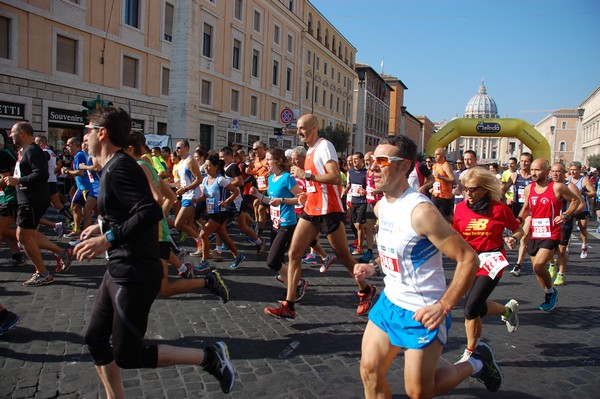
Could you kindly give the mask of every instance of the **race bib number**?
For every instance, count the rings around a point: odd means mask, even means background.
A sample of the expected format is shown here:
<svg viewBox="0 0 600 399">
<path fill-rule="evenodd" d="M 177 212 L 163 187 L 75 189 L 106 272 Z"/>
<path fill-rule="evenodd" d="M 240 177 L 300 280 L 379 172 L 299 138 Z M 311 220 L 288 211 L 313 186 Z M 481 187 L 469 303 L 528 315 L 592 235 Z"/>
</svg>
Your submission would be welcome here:
<svg viewBox="0 0 600 399">
<path fill-rule="evenodd" d="M 392 250 L 385 249 L 383 246 L 379 245 L 378 250 L 380 258 L 381 266 L 385 273 L 394 275 L 396 278 L 400 279 L 401 271 L 401 265 L 400 261 L 392 248 Z"/>
<path fill-rule="evenodd" d="M 280 206 L 275 206 L 271 205 L 270 208 L 270 214 L 273 228 L 278 229 L 279 229 L 281 220 Z"/>
<path fill-rule="evenodd" d="M 524 194 L 525 188 L 523 187 L 519 187 L 518 190 L 517 198 L 519 203 L 524 203 L 525 199 L 525 195 Z"/>
<path fill-rule="evenodd" d="M 509 263 L 505 257 L 501 252 L 485 252 L 479 254 L 480 264 L 480 268 L 485 270 L 491 279 L 495 279 L 498 273 L 509 265 Z"/>
<path fill-rule="evenodd" d="M 267 188 L 267 181 L 266 176 L 258 176 L 256 180 L 257 180 L 257 186 L 259 190 L 263 190 Z"/>
<path fill-rule="evenodd" d="M 369 186 L 367 186 L 366 191 L 366 198 L 370 200 L 374 200 L 375 198 L 373 194 L 374 190 L 374 188 Z"/>
<path fill-rule="evenodd" d="M 95 180 L 92 173 L 90 173 L 92 172 L 88 170 L 86 171 L 88 176 L 89 181 L 93 183 L 94 181 L 95 183 Z"/>
<path fill-rule="evenodd" d="M 351 184 L 350 192 L 352 196 L 361 196 L 360 191 L 360 190 L 362 187 L 362 185 L 358 184 Z"/>
<path fill-rule="evenodd" d="M 15 165 L 14 172 L 13 176 L 17 178 L 19 178 L 21 177 L 20 166 L 20 162 L 17 162 Z"/>
<path fill-rule="evenodd" d="M 551 238 L 550 220 L 549 218 L 534 218 L 531 222 L 531 238 Z"/>
<path fill-rule="evenodd" d="M 218 212 L 218 204 L 216 198 L 208 198 L 206 199 L 207 213 L 210 214 L 214 214 Z"/>
<path fill-rule="evenodd" d="M 307 179 L 306 184 L 306 192 L 309 193 L 315 193 L 316 191 L 316 187 L 313 181 L 308 181 Z"/>
<path fill-rule="evenodd" d="M 439 182 L 435 182 L 433 185 L 433 193 L 436 194 L 441 194 L 441 183 Z"/>
</svg>

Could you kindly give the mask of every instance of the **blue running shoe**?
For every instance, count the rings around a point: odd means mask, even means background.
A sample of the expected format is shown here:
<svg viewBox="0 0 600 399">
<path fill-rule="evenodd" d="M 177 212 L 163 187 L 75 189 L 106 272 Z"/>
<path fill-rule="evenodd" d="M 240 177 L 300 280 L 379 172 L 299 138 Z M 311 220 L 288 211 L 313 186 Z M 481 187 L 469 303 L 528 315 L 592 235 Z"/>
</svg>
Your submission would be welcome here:
<svg viewBox="0 0 600 399">
<path fill-rule="evenodd" d="M 360 257 L 359 261 L 362 263 L 367 263 L 374 260 L 375 259 L 374 257 L 371 249 L 367 249 L 367 251 Z"/>
<path fill-rule="evenodd" d="M 233 263 L 228 267 L 231 269 L 237 269 L 242 262 L 246 259 L 246 257 L 245 255 L 240 253 L 235 259 Z"/>
<path fill-rule="evenodd" d="M 16 314 L 12 312 L 8 311 L 7 312 L 6 317 L 2 320 L 0 322 L 0 335 L 3 335 L 11 329 L 15 327 L 18 323 L 20 321 L 20 317 Z"/>
<path fill-rule="evenodd" d="M 206 260 L 202 260 L 200 263 L 194 266 L 194 270 L 198 272 L 208 272 L 212 267 L 208 261 Z"/>
<path fill-rule="evenodd" d="M 554 288 L 554 292 L 552 293 L 546 293 L 545 295 L 545 299 L 543 303 L 539 305 L 538 309 L 545 312 L 549 312 L 553 310 L 557 305 L 558 301 L 559 293 L 557 288 Z"/>
</svg>

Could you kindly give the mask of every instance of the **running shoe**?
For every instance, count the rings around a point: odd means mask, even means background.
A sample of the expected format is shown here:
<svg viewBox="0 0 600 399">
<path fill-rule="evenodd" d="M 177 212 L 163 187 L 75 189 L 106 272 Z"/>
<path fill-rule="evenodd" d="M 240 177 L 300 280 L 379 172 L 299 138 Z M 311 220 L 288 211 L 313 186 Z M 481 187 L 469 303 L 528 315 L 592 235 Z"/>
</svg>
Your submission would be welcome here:
<svg viewBox="0 0 600 399">
<path fill-rule="evenodd" d="M 510 274 L 516 277 L 519 277 L 521 273 L 521 266 L 518 264 L 513 267 L 513 268 L 510 272 Z"/>
<path fill-rule="evenodd" d="M 324 273 L 328 271 L 329 267 L 335 262 L 335 257 L 331 255 L 326 255 L 328 256 L 324 259 L 319 271 L 321 272 L 319 273 Z"/>
<path fill-rule="evenodd" d="M 186 241 L 187 239 L 187 234 L 184 232 L 180 232 L 179 241 L 181 243 Z"/>
<path fill-rule="evenodd" d="M 55 223 L 54 231 L 58 237 L 62 237 L 64 232 L 64 226 L 62 222 L 59 222 Z"/>
<path fill-rule="evenodd" d="M 221 341 L 217 341 L 214 346 L 205 348 L 206 351 L 214 353 L 214 361 L 210 364 L 206 364 L 203 368 L 204 370 L 215 377 L 219 381 L 222 392 L 226 394 L 232 390 L 235 380 L 235 373 L 230 361 L 228 349 L 227 345 Z"/>
<path fill-rule="evenodd" d="M 473 352 L 467 349 L 465 349 L 463 353 L 457 362 L 453 363 L 456 364 L 457 364 L 465 362 L 469 360 L 473 353 Z"/>
<path fill-rule="evenodd" d="M 359 261 L 362 263 L 367 263 L 375 260 L 375 257 L 374 257 L 371 249 L 367 249 L 365 253 L 359 258 Z"/>
<path fill-rule="evenodd" d="M 282 276 L 279 274 L 278 273 L 275 277 L 276 280 L 280 283 L 285 285 L 285 281 L 284 283 Z"/>
<path fill-rule="evenodd" d="M 557 288 L 554 288 L 553 293 L 547 293 L 545 294 L 545 298 L 543 303 L 539 305 L 538 309 L 545 312 L 549 312 L 553 310 L 557 306 L 558 302 L 559 293 Z"/>
<path fill-rule="evenodd" d="M 364 293 L 358 292 L 359 300 L 359 304 L 356 311 L 356 315 L 359 316 L 367 314 L 373 305 L 377 289 L 374 285 L 369 285 L 370 289 L 369 293 Z"/>
<path fill-rule="evenodd" d="M 588 256 L 587 249 L 588 249 L 587 245 L 582 245 L 581 249 L 580 258 L 582 259 L 586 259 Z"/>
<path fill-rule="evenodd" d="M 289 305 L 287 301 L 282 301 L 279 307 L 265 308 L 264 311 L 265 314 L 271 316 L 278 318 L 294 319 L 296 316 L 296 311 L 291 309 L 290 309 Z"/>
<path fill-rule="evenodd" d="M 357 246 L 357 248 L 356 246 L 352 252 L 352 255 L 359 255 L 363 254 L 363 248 L 359 246 Z"/>
<path fill-rule="evenodd" d="M 23 286 L 27 286 L 34 287 L 50 284 L 54 281 L 53 277 L 49 272 L 47 275 L 43 276 L 40 274 L 36 272 L 28 280 L 23 283 Z"/>
<path fill-rule="evenodd" d="M 186 267 L 186 270 L 178 273 L 181 278 L 188 279 L 193 279 L 194 277 L 194 266 L 190 263 L 185 263 L 182 265 Z"/>
<path fill-rule="evenodd" d="M 565 284 L 565 279 L 564 274 L 558 273 L 555 280 L 554 281 L 554 285 L 557 286 L 561 286 Z"/>
<path fill-rule="evenodd" d="M 194 270 L 201 273 L 205 273 L 211 270 L 213 268 L 212 267 L 208 261 L 204 259 L 200 262 L 200 263 L 194 266 Z"/>
<path fill-rule="evenodd" d="M 7 310 L 7 314 L 4 319 L 0 321 L 0 336 L 3 335 L 11 329 L 15 327 L 18 323 L 20 321 L 20 317 L 16 314 L 12 312 L 8 311 Z"/>
<path fill-rule="evenodd" d="M 550 263 L 548 269 L 549 274 L 551 279 L 554 279 L 557 273 L 556 266 L 554 264 Z"/>
<path fill-rule="evenodd" d="M 221 277 L 217 270 L 213 270 L 205 276 L 208 284 L 208 288 L 211 293 L 219 297 L 223 305 L 229 301 L 229 290 L 227 286 Z"/>
<path fill-rule="evenodd" d="M 187 251 L 185 248 L 181 247 L 180 246 L 179 251 L 176 255 L 180 261 L 180 262 L 185 263 L 185 258 L 187 255 Z"/>
<path fill-rule="evenodd" d="M 487 390 L 491 392 L 497 392 L 501 386 L 503 379 L 503 375 L 501 370 L 497 363 L 496 363 L 494 355 L 490 347 L 484 342 L 480 341 L 472 354 L 472 358 L 476 359 L 482 362 L 483 366 L 482 370 L 473 376 L 479 381 L 485 385 Z"/>
<path fill-rule="evenodd" d="M 506 324 L 507 330 L 509 333 L 513 333 L 518 330 L 519 323 L 519 319 L 518 315 L 519 309 L 519 304 L 516 300 L 512 299 L 505 304 L 505 308 L 510 312 L 508 317 L 503 316 L 502 314 L 501 318 Z"/>
<path fill-rule="evenodd" d="M 240 253 L 234 260 L 234 264 L 233 262 L 229 267 L 231 269 L 237 269 L 242 262 L 246 259 L 246 257 L 245 255 Z"/>
<path fill-rule="evenodd" d="M 14 256 L 10 259 L 8 261 L 9 265 L 12 266 L 23 266 L 26 264 L 26 260 L 25 256 L 21 253 L 17 254 L 19 255 Z"/>
<path fill-rule="evenodd" d="M 202 256 L 202 241 L 198 240 L 196 246 L 197 250 L 194 252 L 189 254 L 191 255 L 189 256 L 198 257 Z"/>
<path fill-rule="evenodd" d="M 296 301 L 300 301 L 304 296 L 309 285 L 308 281 L 302 278 L 301 278 L 298 284 L 296 294 Z"/>
<path fill-rule="evenodd" d="M 73 255 L 73 248 L 65 248 L 61 256 L 62 263 L 62 267 L 61 271 L 66 271 L 71 267 Z"/>
<path fill-rule="evenodd" d="M 70 231 L 72 232 L 63 235 L 62 237 L 64 238 L 71 239 L 71 240 L 79 238 L 79 237 L 81 233 L 74 230 Z"/>
<path fill-rule="evenodd" d="M 316 255 L 313 253 L 309 253 L 302 259 L 302 263 L 310 265 L 315 265 L 318 263 L 317 260 Z"/>
</svg>

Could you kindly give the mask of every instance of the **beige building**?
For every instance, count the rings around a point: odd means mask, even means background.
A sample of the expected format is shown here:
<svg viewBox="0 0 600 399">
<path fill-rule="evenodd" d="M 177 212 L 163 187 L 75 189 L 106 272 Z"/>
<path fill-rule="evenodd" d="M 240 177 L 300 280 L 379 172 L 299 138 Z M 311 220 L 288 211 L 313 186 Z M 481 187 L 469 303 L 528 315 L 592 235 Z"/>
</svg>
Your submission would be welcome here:
<svg viewBox="0 0 600 399">
<path fill-rule="evenodd" d="M 424 154 L 427 142 L 435 132 L 436 128 L 434 127 L 437 125 L 426 116 L 422 115 L 419 115 L 415 117 L 421 122 L 422 130 L 419 143 L 418 144 L 419 153 Z"/>
<path fill-rule="evenodd" d="M 549 161 L 550 163 L 561 162 L 567 166 L 574 160 L 574 150 L 576 134 L 579 122 L 579 117 L 577 109 L 561 109 L 553 112 L 545 117 L 534 126 L 537 131 L 541 133 L 550 145 L 551 155 Z"/>
<path fill-rule="evenodd" d="M 594 155 L 600 155 L 600 85 L 580 104 L 578 111 L 582 111 L 581 115 L 580 123 L 578 127 L 578 143 L 576 151 L 576 159 L 584 164 L 588 164 L 588 157 Z"/>
</svg>

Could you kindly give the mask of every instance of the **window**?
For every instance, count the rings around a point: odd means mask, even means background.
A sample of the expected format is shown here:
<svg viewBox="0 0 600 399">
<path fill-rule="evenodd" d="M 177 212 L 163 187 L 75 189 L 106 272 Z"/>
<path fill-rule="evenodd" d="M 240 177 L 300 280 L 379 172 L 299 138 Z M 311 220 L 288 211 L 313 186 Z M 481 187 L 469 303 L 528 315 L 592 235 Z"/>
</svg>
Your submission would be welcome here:
<svg viewBox="0 0 600 399">
<path fill-rule="evenodd" d="M 163 67 L 162 70 L 162 75 L 161 94 L 167 96 L 168 96 L 169 92 L 170 74 L 170 70 L 167 68 Z"/>
<path fill-rule="evenodd" d="M 559 151 L 563 152 L 567 151 L 567 146 L 566 142 L 562 141 L 561 141 L 559 145 Z M 566 123 L 565 121 L 564 123 Z"/>
<path fill-rule="evenodd" d="M 202 80 L 201 87 L 201 103 L 205 105 L 211 105 L 212 91 L 212 82 L 204 80 Z"/>
<path fill-rule="evenodd" d="M 255 31 L 260 32 L 261 32 L 261 13 L 257 10 L 254 11 L 254 15 L 253 26 Z"/>
<path fill-rule="evenodd" d="M 326 93 L 327 95 L 326 90 L 323 90 L 322 97 L 322 103 L 323 107 L 326 107 L 326 98 L 327 100 Z"/>
<path fill-rule="evenodd" d="M 317 103 L 318 105 L 318 99 L 319 87 L 317 86 L 315 86 L 314 91 L 314 103 Z"/>
<path fill-rule="evenodd" d="M 324 75 L 327 76 L 328 66 L 327 62 L 324 62 Z"/>
<path fill-rule="evenodd" d="M 235 0 L 234 3 L 234 18 L 236 18 L 238 20 L 242 21 L 243 9 L 243 0 Z"/>
<path fill-rule="evenodd" d="M 316 69 L 319 70 L 320 70 L 320 57 L 317 56 L 316 59 Z"/>
<path fill-rule="evenodd" d="M 292 70 L 289 66 L 286 70 L 286 91 L 291 92 L 292 90 Z"/>
<path fill-rule="evenodd" d="M 123 56 L 123 68 L 122 85 L 128 87 L 134 88 L 138 88 L 138 78 L 137 80 L 138 72 L 138 60 L 134 58 L 127 56 Z"/>
<path fill-rule="evenodd" d="M 292 53 L 294 48 L 293 37 L 292 35 L 288 35 L 287 38 L 287 51 L 291 53 Z"/>
<path fill-rule="evenodd" d="M 212 58 L 212 42 L 213 28 L 210 24 L 204 23 L 203 38 L 203 44 L 202 55 L 209 58 Z"/>
<path fill-rule="evenodd" d="M 232 68 L 239 70 L 240 68 L 240 61 L 241 47 L 241 43 L 239 40 L 235 39 L 233 41 L 233 53 L 232 64 Z"/>
<path fill-rule="evenodd" d="M 129 25 L 136 28 L 140 27 L 139 23 L 140 19 L 140 0 L 125 0 L 125 24 Z"/>
<path fill-rule="evenodd" d="M 274 86 L 278 86 L 279 82 L 278 80 L 279 76 L 279 61 L 275 60 L 274 59 L 273 64 L 272 79 L 272 83 Z"/>
<path fill-rule="evenodd" d="M 0 58 L 10 59 L 10 38 L 11 20 L 8 18 L 0 16 Z"/>
<path fill-rule="evenodd" d="M 173 4 L 165 3 L 165 9 L 164 32 L 164 40 L 171 42 L 172 42 L 173 26 L 174 12 L 174 8 Z"/>
<path fill-rule="evenodd" d="M 333 80 L 335 76 L 335 70 L 333 66 L 331 68 L 331 79 Z"/>
<path fill-rule="evenodd" d="M 280 28 L 278 25 L 274 25 L 273 40 L 274 44 L 279 45 L 280 43 Z"/>
<path fill-rule="evenodd" d="M 162 135 L 166 135 L 167 133 L 167 123 L 163 122 L 157 122 L 157 134 Z"/>
<path fill-rule="evenodd" d="M 252 77 L 258 78 L 259 76 L 260 56 L 260 51 L 255 49 L 253 51 L 252 60 L 251 73 Z"/>
<path fill-rule="evenodd" d="M 338 96 L 336 99 L 336 112 L 339 113 L 340 111 L 340 100 Z"/>
<path fill-rule="evenodd" d="M 293 12 L 294 10 L 294 0 L 288 0 L 288 9 Z"/>
<path fill-rule="evenodd" d="M 239 96 L 240 92 L 238 90 L 232 89 L 231 92 L 231 101 L 230 108 L 231 106 L 231 111 L 235 112 L 239 112 Z"/>
<path fill-rule="evenodd" d="M 258 116 L 258 97 L 254 95 L 251 95 L 250 102 L 250 115 L 255 117 Z"/>
<path fill-rule="evenodd" d="M 273 102 L 271 104 L 271 121 L 276 121 L 277 119 L 277 103 Z"/>
<path fill-rule="evenodd" d="M 330 110 L 334 111 L 333 110 L 334 104 L 333 97 L 334 97 L 332 93 L 330 95 Z"/>
<path fill-rule="evenodd" d="M 565 130 L 566 128 L 567 130 L 567 121 L 561 121 L 561 129 Z"/>
<path fill-rule="evenodd" d="M 56 70 L 62 72 L 73 74 L 77 74 L 77 41 L 73 39 L 64 36 L 58 35 L 56 42 Z"/>
<path fill-rule="evenodd" d="M 310 50 L 308 50 L 307 53 L 307 64 L 310 65 L 311 65 L 312 61 L 312 54 Z"/>
<path fill-rule="evenodd" d="M 310 97 L 310 82 L 307 81 L 306 83 L 305 90 L 305 98 L 307 101 Z"/>
</svg>

